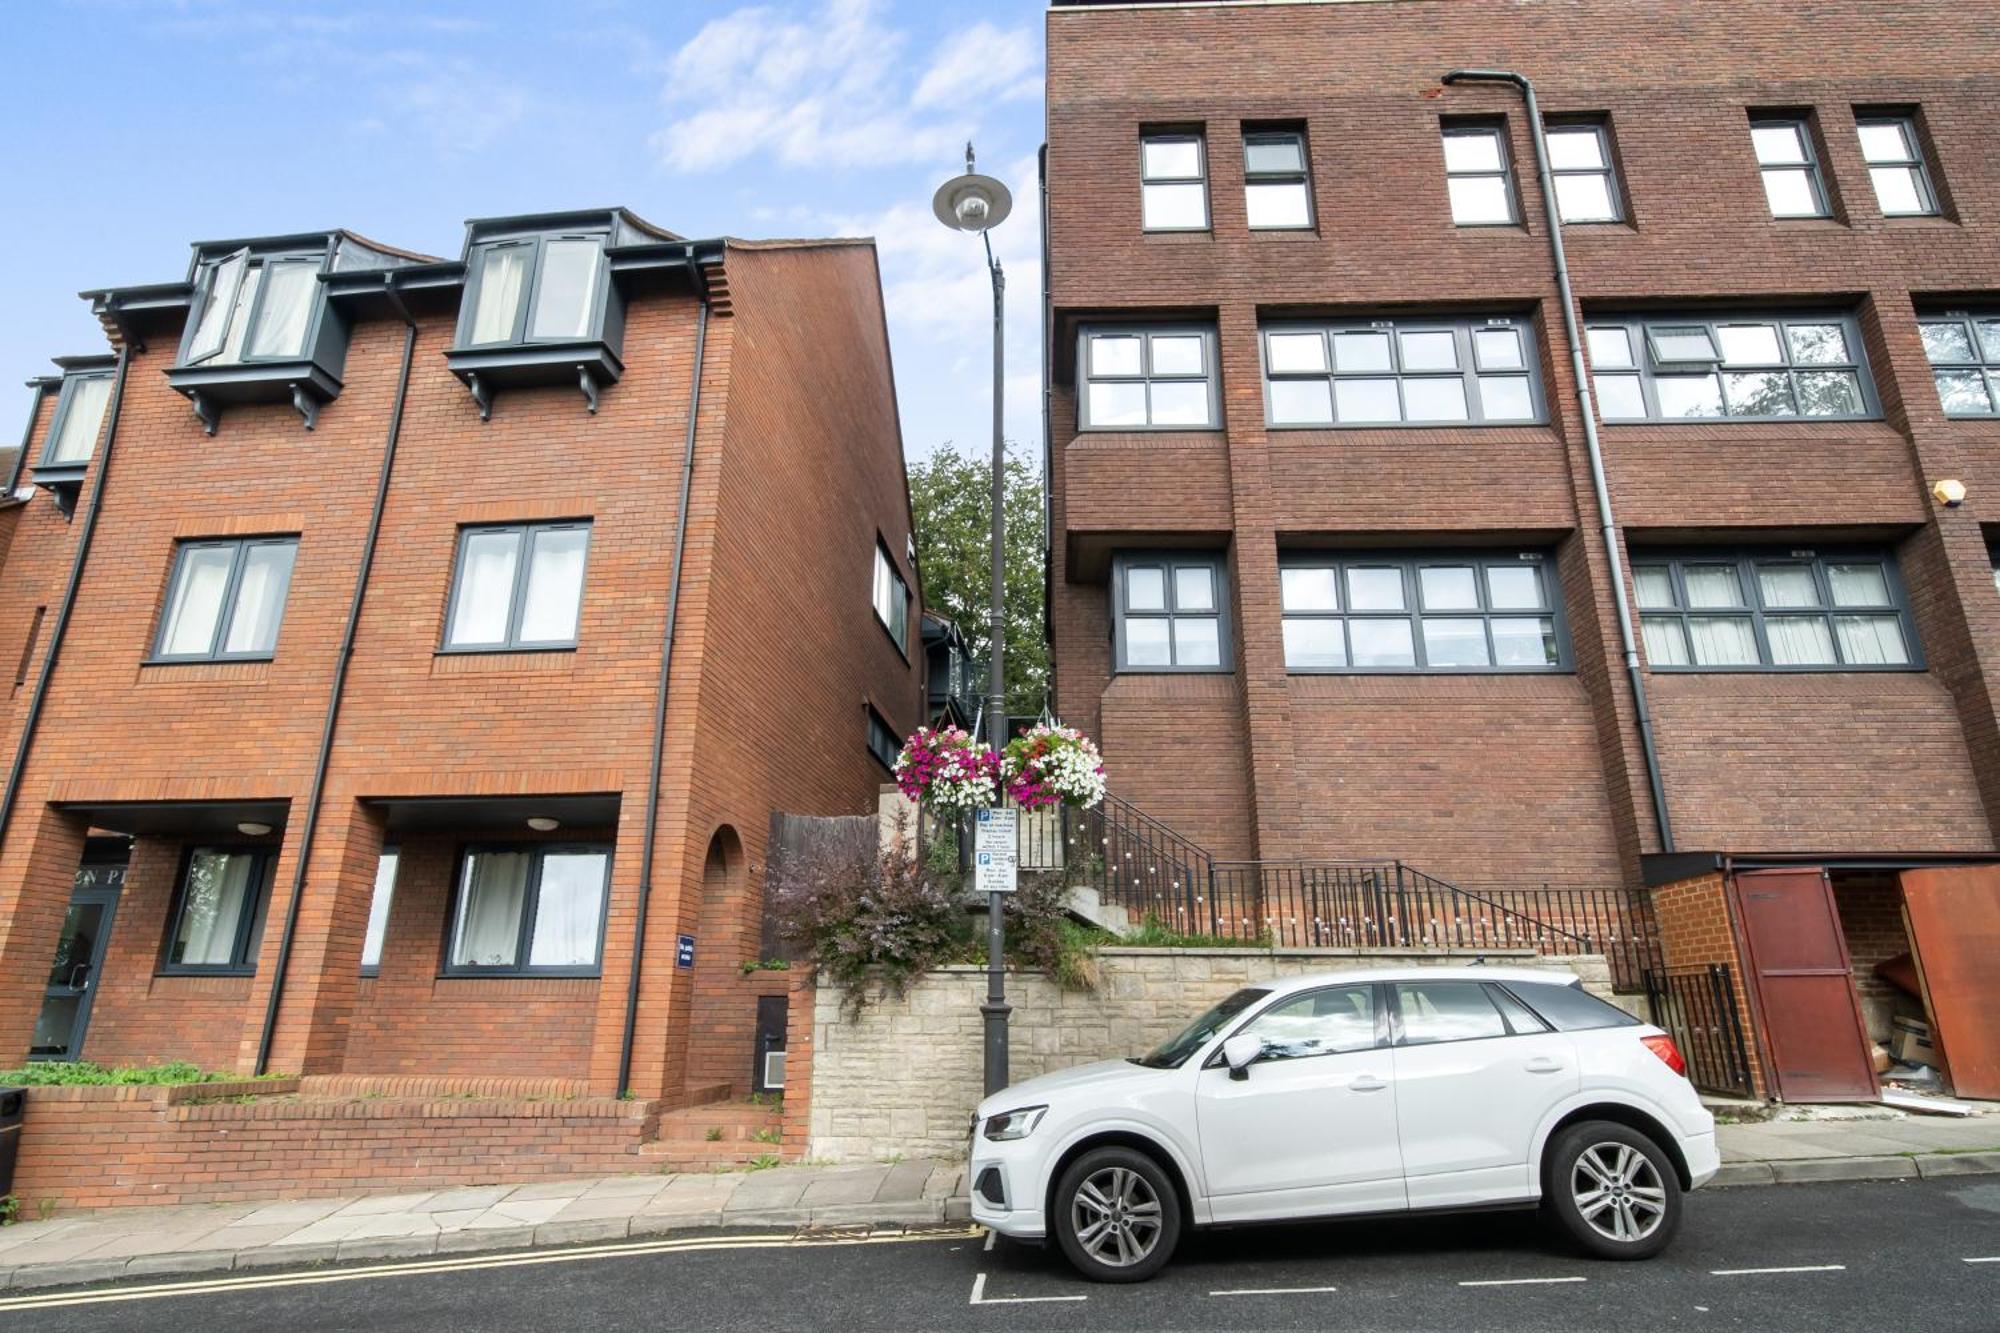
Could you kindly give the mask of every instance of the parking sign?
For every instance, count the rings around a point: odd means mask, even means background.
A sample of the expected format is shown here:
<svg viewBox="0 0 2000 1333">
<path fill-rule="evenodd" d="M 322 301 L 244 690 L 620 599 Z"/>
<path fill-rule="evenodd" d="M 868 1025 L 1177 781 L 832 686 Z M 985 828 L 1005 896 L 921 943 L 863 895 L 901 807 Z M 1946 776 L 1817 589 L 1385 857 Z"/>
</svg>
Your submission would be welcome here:
<svg viewBox="0 0 2000 1333">
<path fill-rule="evenodd" d="M 1013 809 L 986 809 L 977 812 L 975 825 L 974 864 L 976 889 L 982 893 L 1010 893 L 1016 891 L 1018 860 L 1018 812 Z"/>
</svg>

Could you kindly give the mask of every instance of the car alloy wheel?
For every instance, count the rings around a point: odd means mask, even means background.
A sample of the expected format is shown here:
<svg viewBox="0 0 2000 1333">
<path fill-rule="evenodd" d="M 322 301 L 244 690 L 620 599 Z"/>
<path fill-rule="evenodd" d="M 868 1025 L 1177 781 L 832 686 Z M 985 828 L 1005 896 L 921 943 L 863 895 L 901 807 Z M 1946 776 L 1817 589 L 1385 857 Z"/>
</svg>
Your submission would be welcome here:
<svg viewBox="0 0 2000 1333">
<path fill-rule="evenodd" d="M 1071 1200 L 1071 1218 L 1077 1243 L 1093 1260 L 1114 1268 L 1127 1268 L 1147 1260 L 1159 1243 L 1164 1223 L 1164 1207 L 1149 1183 L 1138 1172 L 1122 1166 L 1108 1166 L 1091 1174 L 1080 1183 Z"/>
<path fill-rule="evenodd" d="M 1667 1217 L 1668 1194 L 1650 1157 L 1628 1144 L 1612 1141 L 1594 1143 L 1579 1154 L 1571 1171 L 1569 1186 L 1578 1215 L 1597 1234 L 1622 1245 L 1648 1240 Z"/>
</svg>

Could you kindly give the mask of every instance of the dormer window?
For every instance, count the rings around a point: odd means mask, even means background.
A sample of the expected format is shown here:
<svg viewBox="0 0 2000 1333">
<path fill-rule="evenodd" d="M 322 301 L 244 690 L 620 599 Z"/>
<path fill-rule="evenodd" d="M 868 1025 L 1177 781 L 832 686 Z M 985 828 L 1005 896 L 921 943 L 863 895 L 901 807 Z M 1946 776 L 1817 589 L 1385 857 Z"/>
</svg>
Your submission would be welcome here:
<svg viewBox="0 0 2000 1333">
<path fill-rule="evenodd" d="M 604 239 L 600 236 L 555 236 L 497 242 L 481 248 L 468 294 L 471 311 L 463 346 L 576 340 L 590 337 L 600 325 Z"/>
<path fill-rule="evenodd" d="M 37 468 L 38 473 L 87 467 L 101 435 L 113 385 L 111 373 L 71 374 L 65 377 L 46 445 Z"/>
<path fill-rule="evenodd" d="M 302 356 L 319 285 L 317 279 L 322 261 L 319 255 L 259 257 L 241 250 L 205 266 L 205 276 L 196 294 L 201 310 L 181 361 L 183 365 L 239 363 L 252 360 L 295 359 Z"/>
</svg>

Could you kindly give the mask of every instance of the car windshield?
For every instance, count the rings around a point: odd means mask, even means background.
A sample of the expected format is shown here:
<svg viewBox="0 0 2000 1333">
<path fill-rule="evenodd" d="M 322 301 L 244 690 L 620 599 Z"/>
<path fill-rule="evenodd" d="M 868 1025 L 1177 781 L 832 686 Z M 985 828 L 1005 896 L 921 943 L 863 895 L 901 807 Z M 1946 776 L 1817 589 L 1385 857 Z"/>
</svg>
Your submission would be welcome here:
<svg viewBox="0 0 2000 1333">
<path fill-rule="evenodd" d="M 1230 1020 L 1270 994 L 1266 989 L 1246 988 L 1236 992 L 1212 1007 L 1178 1035 L 1142 1057 L 1133 1057 L 1131 1062 L 1150 1068 L 1176 1068 L 1214 1037 Z"/>
</svg>

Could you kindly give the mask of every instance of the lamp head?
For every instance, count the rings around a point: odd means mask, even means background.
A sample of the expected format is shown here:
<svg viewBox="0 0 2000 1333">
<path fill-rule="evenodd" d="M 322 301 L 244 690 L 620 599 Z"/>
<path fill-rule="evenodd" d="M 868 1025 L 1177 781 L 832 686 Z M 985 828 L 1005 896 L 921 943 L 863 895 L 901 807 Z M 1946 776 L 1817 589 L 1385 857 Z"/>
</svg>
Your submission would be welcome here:
<svg viewBox="0 0 2000 1333">
<path fill-rule="evenodd" d="M 933 198 L 933 210 L 940 222 L 953 229 L 975 234 L 986 231 L 1004 221 L 1011 211 L 1012 197 L 1005 184 L 995 178 L 971 171 L 952 178 L 939 187 Z"/>
</svg>

